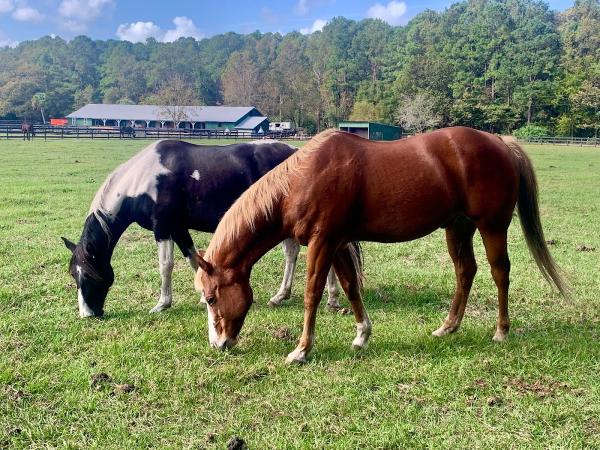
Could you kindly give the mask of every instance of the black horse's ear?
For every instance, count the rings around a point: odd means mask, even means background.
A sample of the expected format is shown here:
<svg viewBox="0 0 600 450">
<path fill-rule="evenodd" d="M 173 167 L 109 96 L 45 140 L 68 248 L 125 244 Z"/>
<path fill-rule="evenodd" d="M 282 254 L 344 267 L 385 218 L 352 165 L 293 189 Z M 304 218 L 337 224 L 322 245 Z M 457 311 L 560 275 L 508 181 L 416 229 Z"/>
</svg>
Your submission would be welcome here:
<svg viewBox="0 0 600 450">
<path fill-rule="evenodd" d="M 197 250 L 197 258 L 196 258 L 201 269 L 205 271 L 206 273 L 210 275 L 213 271 L 213 267 L 210 263 L 203 259 L 205 253 L 203 250 L 199 250 L 198 252 Z"/>
<path fill-rule="evenodd" d="M 76 247 L 76 244 L 72 242 L 66 238 L 65 237 L 61 237 L 66 247 L 73 253 Z"/>
</svg>

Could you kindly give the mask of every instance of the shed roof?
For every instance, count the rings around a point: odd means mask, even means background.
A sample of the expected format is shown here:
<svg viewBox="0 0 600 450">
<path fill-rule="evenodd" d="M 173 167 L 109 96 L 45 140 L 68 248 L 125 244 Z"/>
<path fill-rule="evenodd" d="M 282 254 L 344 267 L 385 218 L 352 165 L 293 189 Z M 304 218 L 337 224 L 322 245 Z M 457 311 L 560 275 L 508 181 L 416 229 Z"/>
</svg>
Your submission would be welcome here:
<svg viewBox="0 0 600 450">
<path fill-rule="evenodd" d="M 172 120 L 164 111 L 165 107 L 158 105 L 132 105 L 110 104 L 89 104 L 66 116 L 69 118 L 86 118 L 116 120 L 145 120 L 152 121 L 161 120 L 165 121 Z M 255 108 L 253 107 L 229 106 L 187 106 L 183 107 L 187 116 L 186 121 L 199 122 L 221 122 L 236 123 Z"/>
<path fill-rule="evenodd" d="M 253 130 L 260 125 L 266 120 L 267 120 L 267 117 L 258 116 L 250 116 L 252 117 L 248 117 L 242 122 L 235 127 L 236 129 L 247 130 Z"/>
</svg>

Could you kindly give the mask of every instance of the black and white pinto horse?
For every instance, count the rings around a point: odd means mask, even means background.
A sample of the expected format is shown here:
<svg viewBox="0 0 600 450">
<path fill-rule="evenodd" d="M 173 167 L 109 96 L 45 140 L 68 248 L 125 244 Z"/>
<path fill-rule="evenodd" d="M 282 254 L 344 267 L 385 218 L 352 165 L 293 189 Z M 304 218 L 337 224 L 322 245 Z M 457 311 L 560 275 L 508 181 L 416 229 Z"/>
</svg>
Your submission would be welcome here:
<svg viewBox="0 0 600 450">
<path fill-rule="evenodd" d="M 78 244 L 63 238 L 64 243 L 72 253 L 69 270 L 76 282 L 80 317 L 103 316 L 105 299 L 114 280 L 114 273 L 110 263 L 114 249 L 123 232 L 134 222 L 153 232 L 157 243 L 161 285 L 160 299 L 150 313 L 168 309 L 172 303 L 171 275 L 174 263 L 173 251 L 175 242 L 195 272 L 198 268 L 197 253 L 188 230 L 192 229 L 207 232 L 213 232 L 224 213 L 249 186 L 296 151 L 294 147 L 275 141 L 261 141 L 220 146 L 200 146 L 180 141 L 162 140 L 150 145 L 112 172 L 95 195 Z M 290 297 L 292 281 L 300 245 L 292 240 L 286 240 L 282 244 L 286 259 L 283 281 L 278 292 L 268 303 L 272 306 L 280 305 L 282 301 Z M 338 310 L 338 287 L 332 270 L 328 276 L 329 308 Z"/>
</svg>

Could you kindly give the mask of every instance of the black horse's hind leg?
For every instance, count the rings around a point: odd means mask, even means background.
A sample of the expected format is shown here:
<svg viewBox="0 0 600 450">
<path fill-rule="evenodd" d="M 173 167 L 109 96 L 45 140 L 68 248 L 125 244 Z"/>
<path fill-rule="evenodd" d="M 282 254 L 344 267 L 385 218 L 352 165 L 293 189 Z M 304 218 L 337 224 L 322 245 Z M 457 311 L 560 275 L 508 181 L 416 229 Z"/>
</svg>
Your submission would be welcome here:
<svg viewBox="0 0 600 450">
<path fill-rule="evenodd" d="M 187 229 L 183 229 L 173 233 L 173 238 L 175 242 L 185 258 L 187 259 L 195 274 L 198 268 L 197 255 L 197 251 L 194 245 L 192 237 Z"/>
</svg>

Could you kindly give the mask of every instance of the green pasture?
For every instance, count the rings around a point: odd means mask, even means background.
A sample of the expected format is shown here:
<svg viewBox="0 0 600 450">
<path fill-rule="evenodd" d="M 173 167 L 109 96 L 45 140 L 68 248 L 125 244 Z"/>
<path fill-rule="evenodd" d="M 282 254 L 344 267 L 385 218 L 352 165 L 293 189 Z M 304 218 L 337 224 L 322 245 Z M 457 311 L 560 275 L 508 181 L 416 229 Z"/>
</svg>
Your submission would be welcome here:
<svg viewBox="0 0 600 450">
<path fill-rule="evenodd" d="M 117 277 L 106 304 L 105 319 L 79 320 L 74 284 L 67 271 L 69 255 L 59 237 L 78 238 L 93 195 L 110 171 L 146 144 L 139 140 L 108 141 L 70 140 L 24 142 L 2 140 L 0 148 L 0 448 L 173 449 L 225 448 L 232 437 L 243 438 L 251 449 L 286 448 L 600 448 L 600 148 L 528 146 L 539 177 L 542 218 L 550 248 L 572 286 L 573 299 L 563 299 L 544 282 L 527 250 L 516 218 L 510 230 L 509 249 L 512 262 L 510 301 L 512 331 L 506 343 L 492 343 L 496 313 L 496 292 L 478 235 L 476 249 L 479 269 L 461 330 L 441 340 L 430 335 L 446 315 L 455 282 L 442 230 L 415 242 L 391 245 L 365 243 L 365 303 L 374 323 L 370 347 L 357 355 L 350 346 L 355 330 L 352 316 L 321 311 L 318 315 L 316 348 L 306 366 L 287 366 L 283 361 L 301 331 L 305 252 L 301 254 L 292 299 L 279 309 L 268 309 L 266 302 L 279 286 L 283 265 L 281 251 L 275 248 L 258 263 L 251 278 L 256 297 L 237 348 L 220 354 L 208 346 L 206 316 L 193 289 L 191 270 L 179 255 L 176 261 L 173 309 L 158 315 L 147 314 L 158 298 L 159 280 L 153 235 L 133 225 L 116 248 L 113 265 Z M 206 247 L 211 235 L 195 233 L 197 247 Z"/>
</svg>

